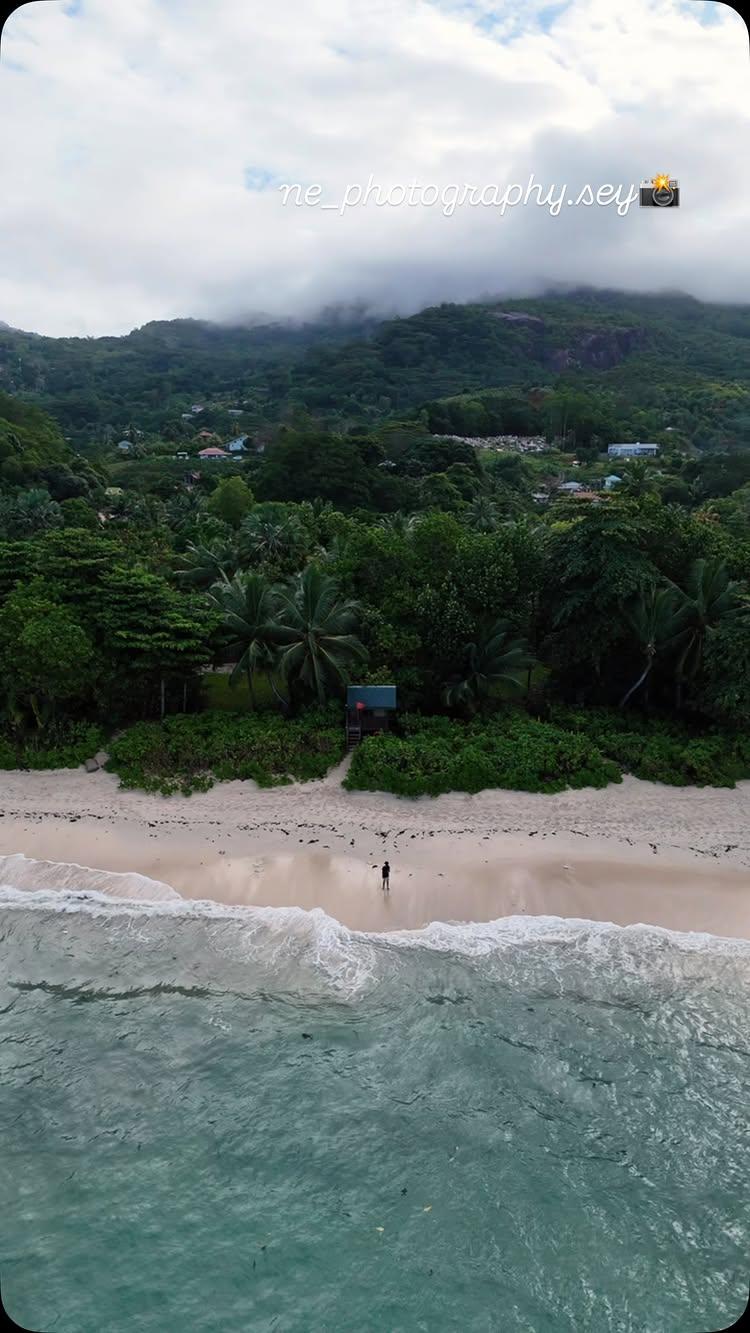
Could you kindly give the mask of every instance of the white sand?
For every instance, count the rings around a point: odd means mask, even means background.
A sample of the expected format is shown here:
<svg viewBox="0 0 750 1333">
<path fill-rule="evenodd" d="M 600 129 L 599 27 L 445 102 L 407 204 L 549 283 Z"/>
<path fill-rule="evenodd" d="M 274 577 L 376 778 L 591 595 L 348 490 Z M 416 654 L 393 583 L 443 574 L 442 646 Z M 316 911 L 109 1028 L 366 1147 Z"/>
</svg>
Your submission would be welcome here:
<svg viewBox="0 0 750 1333">
<path fill-rule="evenodd" d="M 349 926 L 365 929 L 414 928 L 435 920 L 486 920 L 521 912 L 665 926 L 750 938 L 750 782 L 733 789 L 677 789 L 630 779 L 610 788 L 539 795 L 497 790 L 411 800 L 373 793 L 348 793 L 339 786 L 344 765 L 320 782 L 262 791 L 249 781 L 218 784 L 206 794 L 167 798 L 120 790 L 115 775 L 68 770 L 42 773 L 0 773 L 0 854 L 12 853 L 118 871 L 134 871 L 169 884 L 188 897 L 249 904 L 319 906 Z M 391 895 L 381 892 L 379 866 L 387 855 L 392 867 Z"/>
</svg>

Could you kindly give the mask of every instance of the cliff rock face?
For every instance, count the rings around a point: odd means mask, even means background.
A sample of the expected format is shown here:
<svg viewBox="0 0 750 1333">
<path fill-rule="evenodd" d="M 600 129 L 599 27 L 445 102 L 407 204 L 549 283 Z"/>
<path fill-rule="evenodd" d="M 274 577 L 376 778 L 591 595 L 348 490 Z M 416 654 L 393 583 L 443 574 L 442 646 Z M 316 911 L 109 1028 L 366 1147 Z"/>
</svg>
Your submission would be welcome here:
<svg viewBox="0 0 750 1333">
<path fill-rule="evenodd" d="M 618 364 L 623 358 L 642 344 L 645 336 L 644 329 L 619 327 L 584 334 L 571 349 L 566 349 L 568 353 L 578 365 L 600 369 L 608 369 Z"/>
<path fill-rule="evenodd" d="M 537 354 L 545 366 L 556 373 L 569 369 L 591 368 L 605 370 L 617 365 L 631 352 L 644 343 L 645 329 L 637 327 L 607 327 L 578 333 L 568 346 L 550 346 L 548 330 L 544 318 L 520 312 L 493 311 L 494 317 L 516 326 L 525 328 L 538 337 Z"/>
</svg>

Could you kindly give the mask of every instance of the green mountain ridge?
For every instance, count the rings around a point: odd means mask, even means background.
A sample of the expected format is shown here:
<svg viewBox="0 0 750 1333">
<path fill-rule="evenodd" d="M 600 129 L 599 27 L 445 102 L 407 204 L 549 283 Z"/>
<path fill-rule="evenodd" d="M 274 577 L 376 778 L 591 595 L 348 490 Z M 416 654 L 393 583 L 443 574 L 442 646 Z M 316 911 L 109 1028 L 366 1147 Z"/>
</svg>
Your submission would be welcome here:
<svg viewBox="0 0 750 1333">
<path fill-rule="evenodd" d="M 536 390 L 566 387 L 598 397 L 624 432 L 673 427 L 687 433 L 698 447 L 729 449 L 750 444 L 750 306 L 709 304 L 681 294 L 641 294 L 591 289 L 536 298 L 432 306 L 413 315 L 378 321 L 355 307 L 306 323 L 281 322 L 228 326 L 196 320 L 153 321 L 119 338 L 51 338 L 0 327 L 0 388 L 48 411 L 77 445 L 120 434 L 131 425 L 146 432 L 179 437 L 181 415 L 194 403 L 244 410 L 243 429 L 281 421 L 302 408 L 335 430 L 428 413 L 436 401 L 500 390 L 527 398 Z M 681 422 L 667 420 L 682 413 Z"/>
</svg>

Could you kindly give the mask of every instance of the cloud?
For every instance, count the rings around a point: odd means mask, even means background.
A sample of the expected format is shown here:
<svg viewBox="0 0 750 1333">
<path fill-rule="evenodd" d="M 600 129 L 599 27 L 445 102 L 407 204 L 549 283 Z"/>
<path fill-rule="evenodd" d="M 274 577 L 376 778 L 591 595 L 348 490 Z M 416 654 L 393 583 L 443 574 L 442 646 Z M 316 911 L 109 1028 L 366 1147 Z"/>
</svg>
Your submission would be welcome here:
<svg viewBox="0 0 750 1333">
<path fill-rule="evenodd" d="M 0 150 L 4 194 L 0 204 L 0 320 L 51 334 L 121 333 L 150 319 L 190 315 L 233 320 L 260 310 L 276 316 L 309 316 L 325 304 L 362 299 L 377 310 L 409 312 L 430 301 L 535 292 L 552 280 L 654 290 L 675 286 L 705 299 L 750 300 L 750 271 L 744 259 L 750 211 L 750 179 L 742 172 L 750 120 L 748 30 L 731 7 L 688 0 L 579 0 L 564 4 L 490 0 L 244 0 L 53 0 L 17 9 L 3 31 L 0 64 L 0 117 L 14 128 Z M 670 211 L 563 206 L 557 218 L 533 203 L 505 211 L 467 204 L 446 218 L 438 206 L 329 208 L 283 205 L 279 183 L 320 184 L 322 202 L 340 202 L 349 183 L 503 186 L 534 178 L 548 188 L 635 184 L 660 169 L 680 178 L 682 207 Z"/>
</svg>

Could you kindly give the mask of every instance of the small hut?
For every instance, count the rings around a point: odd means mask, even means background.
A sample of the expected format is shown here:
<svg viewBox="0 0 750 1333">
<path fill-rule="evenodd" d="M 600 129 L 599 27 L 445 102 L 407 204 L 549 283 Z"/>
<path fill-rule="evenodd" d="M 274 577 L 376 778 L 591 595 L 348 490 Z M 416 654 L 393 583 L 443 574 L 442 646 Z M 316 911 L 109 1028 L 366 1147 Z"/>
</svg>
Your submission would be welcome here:
<svg viewBox="0 0 750 1333">
<path fill-rule="evenodd" d="M 346 736 L 348 749 L 358 743 L 366 736 L 390 730 L 397 706 L 395 685 L 349 685 L 347 689 L 346 714 Z"/>
</svg>

